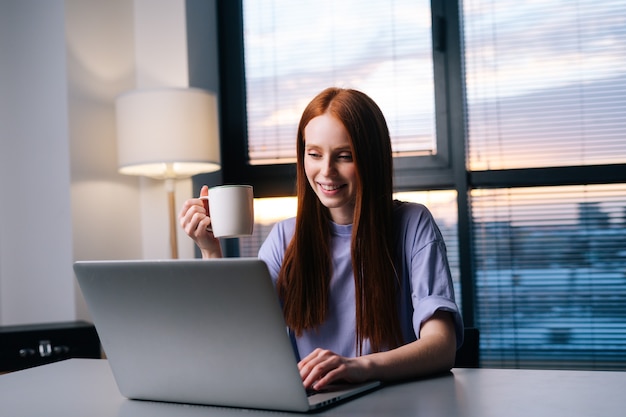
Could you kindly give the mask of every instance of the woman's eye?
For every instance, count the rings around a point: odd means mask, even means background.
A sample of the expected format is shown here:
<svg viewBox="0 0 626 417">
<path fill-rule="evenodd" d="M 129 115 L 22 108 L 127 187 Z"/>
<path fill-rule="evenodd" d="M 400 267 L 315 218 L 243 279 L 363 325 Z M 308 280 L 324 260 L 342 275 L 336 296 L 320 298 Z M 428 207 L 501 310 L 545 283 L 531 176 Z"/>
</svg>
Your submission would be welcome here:
<svg viewBox="0 0 626 417">
<path fill-rule="evenodd" d="M 342 154 L 337 157 L 340 159 L 346 161 L 352 161 L 352 155 L 350 154 Z"/>
<path fill-rule="evenodd" d="M 322 156 L 319 153 L 310 151 L 306 154 L 309 154 L 307 155 L 313 158 L 319 158 Z"/>
</svg>

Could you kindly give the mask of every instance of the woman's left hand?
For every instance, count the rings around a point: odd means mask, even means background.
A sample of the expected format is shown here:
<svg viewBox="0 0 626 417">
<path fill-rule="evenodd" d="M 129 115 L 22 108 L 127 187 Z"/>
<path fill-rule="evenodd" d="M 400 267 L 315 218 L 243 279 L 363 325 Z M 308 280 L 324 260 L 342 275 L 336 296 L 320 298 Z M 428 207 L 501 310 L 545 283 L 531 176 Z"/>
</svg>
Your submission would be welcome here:
<svg viewBox="0 0 626 417">
<path fill-rule="evenodd" d="M 298 367 L 305 387 L 319 390 L 330 383 L 340 381 L 352 383 L 359 383 L 367 380 L 367 361 L 365 357 L 347 358 L 334 353 L 333 351 L 318 348 L 311 353 L 299 362 Z"/>
</svg>

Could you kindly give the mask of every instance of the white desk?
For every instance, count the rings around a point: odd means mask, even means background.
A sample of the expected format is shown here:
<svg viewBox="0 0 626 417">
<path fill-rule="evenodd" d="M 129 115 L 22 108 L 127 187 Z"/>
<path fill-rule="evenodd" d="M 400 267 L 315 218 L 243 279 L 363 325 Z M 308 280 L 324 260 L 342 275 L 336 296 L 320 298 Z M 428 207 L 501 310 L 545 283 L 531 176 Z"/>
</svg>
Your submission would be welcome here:
<svg viewBox="0 0 626 417">
<path fill-rule="evenodd" d="M 433 378 L 387 386 L 364 396 L 315 414 L 322 416 L 427 416 L 431 417 L 480 416 L 536 417 L 547 416 L 599 416 L 606 417 L 626 415 L 626 372 L 475 369 L 454 369 L 452 373 Z M 85 417 L 107 417 L 234 416 L 274 415 L 278 413 L 211 407 L 178 405 L 127 400 L 119 394 L 106 360 L 74 359 L 0 376 L 0 415 L 10 417 Z"/>
</svg>

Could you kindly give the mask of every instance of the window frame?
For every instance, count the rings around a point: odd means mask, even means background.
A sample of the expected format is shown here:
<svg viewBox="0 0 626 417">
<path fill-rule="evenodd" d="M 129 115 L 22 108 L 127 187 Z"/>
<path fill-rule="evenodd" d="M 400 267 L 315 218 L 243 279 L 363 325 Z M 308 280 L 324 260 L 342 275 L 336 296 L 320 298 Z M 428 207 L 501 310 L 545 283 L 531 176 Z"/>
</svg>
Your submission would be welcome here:
<svg viewBox="0 0 626 417">
<path fill-rule="evenodd" d="M 219 53 L 221 127 L 222 137 L 222 176 L 225 183 L 247 182 L 255 187 L 255 196 L 262 197 L 295 196 L 295 163 L 253 165 L 248 162 L 247 135 L 246 98 L 242 1 L 217 1 Z M 455 24 L 447 24 L 445 6 L 445 2 L 433 0 L 431 4 L 432 16 L 432 41 L 435 100 L 435 117 L 437 153 L 433 155 L 402 157 L 394 157 L 394 182 L 397 190 L 417 190 L 454 188 L 453 158 L 450 131 L 451 118 L 459 118 L 447 103 L 463 101 L 462 91 L 455 91 L 456 97 L 451 97 L 446 87 L 451 84 L 451 77 L 460 77 L 460 72 L 455 72 L 450 63 L 447 49 L 448 41 L 455 38 Z"/>
</svg>

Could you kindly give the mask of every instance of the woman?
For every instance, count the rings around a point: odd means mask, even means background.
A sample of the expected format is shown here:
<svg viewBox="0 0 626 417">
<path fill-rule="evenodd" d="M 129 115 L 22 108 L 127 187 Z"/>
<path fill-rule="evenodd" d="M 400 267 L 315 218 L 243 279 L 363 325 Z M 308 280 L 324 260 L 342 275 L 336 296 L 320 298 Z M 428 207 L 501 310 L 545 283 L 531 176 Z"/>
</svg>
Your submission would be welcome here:
<svg viewBox="0 0 626 417">
<path fill-rule="evenodd" d="M 423 205 L 394 201 L 392 197 L 392 157 L 389 133 L 383 114 L 373 100 L 361 92 L 349 89 L 328 88 L 314 98 L 303 112 L 297 135 L 297 184 L 298 206 L 296 217 L 277 223 L 259 251 L 259 256 L 268 266 L 283 306 L 285 319 L 300 357 L 299 368 L 305 386 L 320 389 L 329 383 L 341 380 L 352 382 L 371 380 L 390 381 L 416 377 L 449 370 L 453 366 L 457 344 L 461 344 L 463 324 L 456 304 L 443 239 L 429 211 Z M 180 224 L 201 249 L 203 258 L 222 257 L 219 241 L 209 232 L 210 220 L 200 199 L 189 199 L 179 214 Z M 202 187 L 201 195 L 207 195 L 207 187 Z"/>
</svg>

